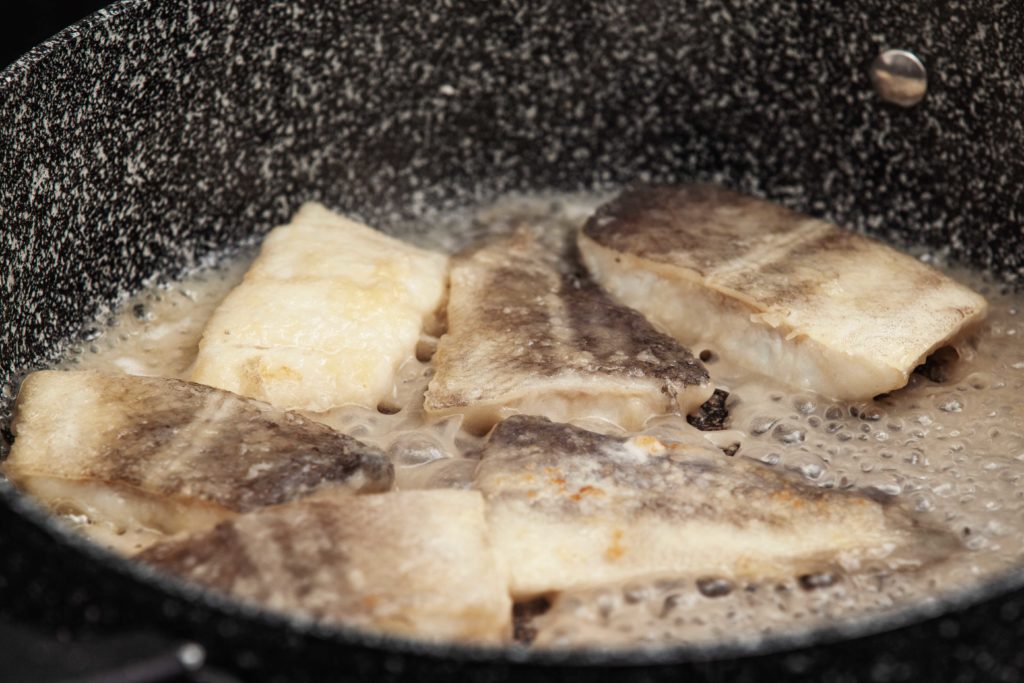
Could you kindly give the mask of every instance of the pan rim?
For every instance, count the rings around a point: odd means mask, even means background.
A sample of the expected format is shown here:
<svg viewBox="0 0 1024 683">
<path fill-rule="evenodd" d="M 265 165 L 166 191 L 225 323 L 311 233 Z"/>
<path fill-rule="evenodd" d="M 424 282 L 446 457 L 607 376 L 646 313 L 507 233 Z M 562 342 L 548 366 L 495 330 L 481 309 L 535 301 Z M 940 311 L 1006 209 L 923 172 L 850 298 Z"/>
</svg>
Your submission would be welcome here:
<svg viewBox="0 0 1024 683">
<path fill-rule="evenodd" d="M 43 41 L 0 70 L 0 93 L 15 85 L 17 81 L 31 75 L 32 70 L 44 63 L 49 55 L 59 49 L 73 43 L 116 17 L 141 8 L 148 0 L 118 0 L 86 16 Z"/>
<path fill-rule="evenodd" d="M 388 652 L 448 660 L 573 667 L 669 665 L 729 660 L 794 652 L 806 647 L 845 642 L 918 626 L 935 619 L 955 617 L 957 612 L 1024 591 L 1024 562 L 982 582 L 898 610 L 848 620 L 840 625 L 825 625 L 784 634 L 776 634 L 755 643 L 732 642 L 696 645 L 692 644 L 659 648 L 602 650 L 591 648 L 552 650 L 533 649 L 520 646 L 476 646 L 457 643 L 440 643 L 374 633 L 344 626 L 306 622 L 282 613 L 242 602 L 153 569 L 106 549 L 77 533 L 5 479 L 0 479 L 0 502 L 54 542 L 80 553 L 102 569 L 186 603 L 198 600 L 221 617 L 250 620 L 267 627 L 284 629 L 310 638 Z M 152 0 L 118 0 L 67 27 L 27 52 L 0 71 L 0 96 L 25 84 L 52 54 L 96 32 L 112 20 L 121 17 L 145 21 L 144 9 L 153 4 Z"/>
</svg>

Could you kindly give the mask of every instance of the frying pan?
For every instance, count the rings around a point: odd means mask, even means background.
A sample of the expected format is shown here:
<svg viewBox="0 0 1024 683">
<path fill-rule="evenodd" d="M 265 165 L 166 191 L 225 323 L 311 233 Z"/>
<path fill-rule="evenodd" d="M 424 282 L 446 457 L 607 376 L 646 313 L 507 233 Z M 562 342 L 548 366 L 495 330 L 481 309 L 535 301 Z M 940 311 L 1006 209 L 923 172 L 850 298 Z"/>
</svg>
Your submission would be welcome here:
<svg viewBox="0 0 1024 683">
<path fill-rule="evenodd" d="M 796 0 L 617 0 L 577 2 L 360 2 L 352 0 L 124 0 L 65 31 L 0 74 L 0 424 L 6 425 L 21 373 L 56 359 L 73 339 L 91 338 L 97 312 L 157 276 L 172 277 L 262 234 L 312 198 L 386 228 L 511 191 L 591 189 L 638 181 L 715 180 L 900 244 L 924 244 L 992 273 L 1009 287 L 1024 277 L 1021 189 L 1024 185 L 1024 19 L 1018 2 L 800 2 Z M 845 623 L 764 642 L 755 651 L 728 644 L 644 652 L 532 652 L 431 645 L 306 624 L 240 605 L 133 565 L 71 534 L 5 483 L 0 491 L 0 615 L 96 647 L 144 631 L 165 642 L 195 641 L 218 673 L 246 680 L 583 680 L 628 676 L 633 680 L 1019 680 L 1024 673 L 1024 571 L 884 619 Z M 913 107 L 895 105 L 875 92 L 868 70 L 877 54 L 895 48 L 913 51 L 927 68 L 927 95 Z"/>
</svg>

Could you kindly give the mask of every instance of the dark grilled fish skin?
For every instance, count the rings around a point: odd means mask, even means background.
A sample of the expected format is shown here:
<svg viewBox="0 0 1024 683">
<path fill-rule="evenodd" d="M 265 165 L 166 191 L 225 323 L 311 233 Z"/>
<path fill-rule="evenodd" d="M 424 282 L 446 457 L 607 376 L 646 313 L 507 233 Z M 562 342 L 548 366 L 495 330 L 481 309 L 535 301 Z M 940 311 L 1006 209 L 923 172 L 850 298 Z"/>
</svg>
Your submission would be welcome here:
<svg viewBox="0 0 1024 683">
<path fill-rule="evenodd" d="M 510 236 L 456 256 L 452 262 L 447 334 L 442 337 L 433 360 L 436 372 L 426 394 L 425 407 L 432 414 L 464 413 L 470 425 L 483 430 L 509 414 L 536 413 L 560 420 L 588 417 L 603 417 L 630 429 L 639 428 L 650 415 L 693 410 L 709 397 L 713 389 L 703 364 L 672 338 L 656 331 L 639 313 L 616 304 L 580 270 L 571 234 L 544 234 L 523 225 Z"/>
<path fill-rule="evenodd" d="M 354 494 L 388 490 L 394 478 L 393 467 L 383 452 L 311 420 L 229 392 L 179 380 L 80 371 L 74 372 L 42 371 L 28 376 L 20 389 L 13 426 L 17 438 L 2 469 L 11 480 L 46 501 L 77 500 L 101 521 L 105 510 L 117 525 L 129 525 L 129 520 L 169 533 L 205 524 L 208 520 L 291 501 L 326 487 L 339 487 Z M 119 504 L 99 490 L 104 487 L 119 496 Z"/>
<path fill-rule="evenodd" d="M 364 496 L 341 496 L 324 492 L 313 498 L 250 513 L 222 523 L 211 530 L 158 543 L 137 556 L 143 562 L 244 600 L 318 621 L 337 622 L 356 627 L 430 639 L 499 643 L 510 634 L 512 605 L 507 593 L 507 580 L 487 543 L 482 498 L 474 491 L 435 490 L 394 492 Z"/>
<path fill-rule="evenodd" d="M 515 416 L 494 428 L 483 450 L 475 484 L 487 501 L 492 543 L 509 568 L 513 598 L 524 599 L 554 591 L 607 584 L 660 573 L 730 577 L 796 575 L 833 561 L 851 567 L 862 561 L 883 558 L 926 537 L 934 542 L 934 534 L 923 534 L 905 514 L 867 497 L 810 486 L 742 457 L 727 457 L 696 433 L 692 441 L 663 443 L 650 436 L 612 437 L 530 416 Z"/>
<path fill-rule="evenodd" d="M 793 386 L 841 399 L 862 400 L 906 385 L 910 372 L 937 348 L 962 338 L 984 318 L 988 306 L 983 297 L 914 258 L 867 237 L 769 202 L 711 185 L 631 188 L 598 209 L 585 225 L 578 238 L 582 258 L 591 274 L 620 302 L 633 307 L 683 343 L 713 349 L 724 358 Z"/>
</svg>

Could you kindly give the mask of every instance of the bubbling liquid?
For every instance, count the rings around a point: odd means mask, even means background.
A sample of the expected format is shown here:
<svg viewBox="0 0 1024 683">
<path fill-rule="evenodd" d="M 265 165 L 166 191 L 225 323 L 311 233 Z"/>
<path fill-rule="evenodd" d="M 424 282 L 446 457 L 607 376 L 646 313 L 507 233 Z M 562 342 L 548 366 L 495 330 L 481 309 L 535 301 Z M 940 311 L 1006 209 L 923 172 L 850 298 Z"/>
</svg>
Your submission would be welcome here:
<svg viewBox="0 0 1024 683">
<path fill-rule="evenodd" d="M 893 566 L 854 575 L 833 574 L 797 577 L 766 577 L 764 582 L 735 583 L 712 577 L 660 577 L 566 594 L 517 610 L 517 634 L 541 647 L 577 646 L 624 647 L 673 645 L 730 639 L 748 641 L 840 620 L 854 620 L 917 605 L 979 584 L 1024 562 L 1024 317 L 1024 298 L 992 282 L 985 274 L 947 267 L 939 257 L 921 252 L 917 256 L 985 295 L 992 306 L 987 320 L 972 338 L 939 355 L 913 375 L 907 387 L 867 402 L 837 402 L 814 394 L 795 392 L 766 377 L 743 371 L 711 349 L 692 349 L 704 360 L 717 386 L 729 392 L 727 430 L 703 433 L 713 444 L 821 487 L 866 490 L 885 497 L 923 522 L 952 531 L 962 539 L 961 549 L 943 562 L 903 569 Z M 248 250 L 178 281 L 144 290 L 125 304 L 100 336 L 73 348 L 61 367 L 187 379 L 204 326 L 219 302 L 241 279 L 255 252 Z M 345 407 L 309 416 L 386 451 L 395 463 L 398 489 L 471 487 L 481 439 L 462 430 L 459 416 L 431 422 L 422 411 L 422 396 L 431 375 L 429 357 L 435 340 L 425 335 L 415 358 L 401 367 L 393 395 L 376 409 Z M 486 207 L 425 218 L 432 230 L 410 229 L 407 238 L 421 246 L 452 251 L 527 221 L 554 230 L 574 229 L 604 198 L 595 195 L 509 197 Z M 652 419 L 644 431 L 663 440 L 695 432 L 682 415 Z M 78 515 L 67 518 L 98 540 L 128 553 L 137 547 Z M 625 433 L 614 425 L 583 420 L 578 425 L 604 432 Z"/>
</svg>

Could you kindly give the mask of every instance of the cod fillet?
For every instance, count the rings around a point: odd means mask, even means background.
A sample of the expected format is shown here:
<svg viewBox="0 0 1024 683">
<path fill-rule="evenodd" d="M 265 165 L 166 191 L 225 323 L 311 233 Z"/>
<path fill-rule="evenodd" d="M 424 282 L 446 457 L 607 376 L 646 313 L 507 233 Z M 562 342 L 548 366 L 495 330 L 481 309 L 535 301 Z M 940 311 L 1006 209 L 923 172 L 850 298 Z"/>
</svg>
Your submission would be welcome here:
<svg viewBox="0 0 1024 683">
<path fill-rule="evenodd" d="M 317 204 L 305 204 L 288 225 L 274 229 L 265 239 L 260 253 L 243 280 L 218 307 L 205 328 L 191 380 L 262 400 L 282 409 L 320 412 L 348 404 L 373 408 L 393 395 L 396 369 L 412 358 L 423 327 L 429 326 L 445 295 L 447 256 L 410 245 L 334 213 Z"/>
<path fill-rule="evenodd" d="M 502 642 L 511 632 L 511 608 L 506 577 L 487 540 L 482 497 L 475 491 L 436 490 L 395 492 L 357 497 L 322 496 L 242 515 L 205 532 L 152 546 L 137 557 L 143 562 L 247 601 L 311 619 L 382 632 L 441 641 Z"/>
<path fill-rule="evenodd" d="M 582 258 L 593 277 L 620 302 L 636 309 L 659 327 L 693 348 L 709 348 L 734 362 L 795 387 L 846 400 L 867 399 L 906 385 L 910 373 L 931 353 L 973 329 L 987 313 L 986 299 L 917 260 L 872 239 L 768 202 L 708 184 L 673 187 L 645 187 L 629 190 L 599 209 L 586 223 L 578 238 Z"/>
<path fill-rule="evenodd" d="M 2 470 L 10 480 L 56 511 L 87 515 L 95 528 L 111 527 L 120 533 L 149 531 L 166 534 L 204 528 L 233 515 L 293 500 L 330 487 L 352 494 L 388 490 L 394 478 L 394 468 L 382 452 L 318 423 L 218 389 L 179 380 L 81 371 L 40 371 L 27 376 L 17 398 L 13 423 L 15 440 Z"/>
<path fill-rule="evenodd" d="M 558 591 L 596 586 L 657 574 L 706 575 L 728 578 L 797 575 L 829 563 L 852 569 L 862 562 L 880 560 L 923 537 L 933 538 L 895 508 L 864 496 L 809 486 L 743 457 L 728 457 L 695 433 L 692 440 L 663 443 L 648 435 L 626 438 L 607 436 L 532 416 L 515 416 L 498 424 L 484 447 L 474 486 L 485 496 L 492 544 L 509 569 L 511 593 L 518 600 Z"/>
<path fill-rule="evenodd" d="M 435 372 L 425 396 L 425 410 L 431 415 L 463 414 L 468 428 L 482 432 L 504 417 L 518 413 L 539 414 L 560 421 L 587 417 L 606 419 L 626 429 L 639 429 L 650 416 L 674 412 L 690 413 L 707 400 L 714 391 L 705 368 L 688 350 L 655 329 L 638 313 L 615 303 L 580 271 L 571 233 L 543 235 L 527 226 L 508 236 L 452 258 L 447 333 L 441 337 L 433 362 Z"/>
</svg>

